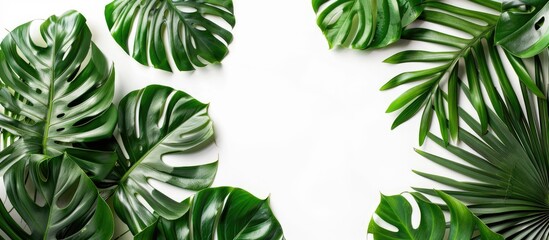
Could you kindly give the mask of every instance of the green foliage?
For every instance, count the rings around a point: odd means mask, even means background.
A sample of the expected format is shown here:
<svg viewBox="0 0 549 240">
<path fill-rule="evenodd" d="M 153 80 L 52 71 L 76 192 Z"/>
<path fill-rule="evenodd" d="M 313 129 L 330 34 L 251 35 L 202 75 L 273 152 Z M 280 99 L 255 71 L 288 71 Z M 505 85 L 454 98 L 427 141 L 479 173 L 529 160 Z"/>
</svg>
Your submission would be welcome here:
<svg viewBox="0 0 549 240">
<path fill-rule="evenodd" d="M 41 24 L 39 30 L 44 42 L 34 38 L 29 23 L 17 27 L 1 42 L 0 59 L 0 126 L 0 167 L 12 209 L 8 210 L 4 201 L 0 206 L 0 230 L 11 239 L 111 239 L 115 227 L 111 210 L 105 201 L 111 197 L 115 211 L 135 235 L 146 229 L 140 236 L 157 233 L 153 230 L 172 221 L 178 224 L 188 216 L 204 218 L 204 222 L 193 220 L 192 228 L 203 229 L 214 225 L 225 230 L 219 237 L 258 239 L 265 237 L 282 239 L 282 231 L 267 202 L 258 199 L 241 189 L 223 188 L 202 191 L 194 198 L 178 202 L 154 188 L 152 180 L 185 190 L 198 191 L 211 186 L 217 171 L 217 158 L 206 164 L 178 161 L 174 167 L 163 161 L 162 157 L 167 154 L 186 154 L 194 152 L 213 143 L 214 137 L 213 124 L 208 114 L 208 105 L 201 103 L 182 91 L 156 85 L 132 92 L 121 100 L 118 111 L 112 102 L 114 94 L 114 73 L 104 56 L 91 40 L 91 33 L 83 16 L 73 10 L 60 16 L 52 16 Z M 206 1 L 200 9 L 201 13 L 212 14 L 214 1 Z M 207 208 L 215 205 L 225 210 L 207 220 L 210 213 Z M 11 214 L 16 212 L 22 220 L 20 225 Z M 188 21 L 194 21 L 195 15 L 190 13 Z M 200 216 L 198 208 L 205 210 Z M 113 132 L 118 127 L 119 135 Z M 229 1 L 226 6 L 232 8 Z"/>
<path fill-rule="evenodd" d="M 400 37 L 402 29 L 416 19 L 423 9 L 421 5 L 422 0 L 312 0 L 313 10 L 318 14 L 317 24 L 327 38 L 330 48 L 337 46 L 350 47 L 356 49 L 377 48 L 384 47 L 398 40 Z"/>
<path fill-rule="evenodd" d="M 496 28 L 495 37 L 496 43 L 515 55 L 523 58 L 532 57 L 539 53 L 549 45 L 549 25 L 545 22 L 549 16 L 549 2 L 545 0 L 504 0 L 502 6 L 502 13 Z"/>
<path fill-rule="evenodd" d="M 173 220 L 168 220 L 164 218 L 160 218 L 152 225 L 136 236 L 137 240 L 156 239 L 181 239 L 187 240 L 210 239 L 228 240 L 237 239 L 248 239 L 279 240 L 284 239 L 282 228 L 269 207 L 269 203 L 268 199 L 264 200 L 259 199 L 244 190 L 227 187 L 221 187 L 217 188 L 212 188 L 200 191 L 192 198 L 186 200 L 182 205 L 189 209 L 184 216 Z"/>
<path fill-rule="evenodd" d="M 175 219 L 181 217 L 188 208 L 157 190 L 150 183 L 151 179 L 166 183 L 178 188 L 197 191 L 209 187 L 213 181 L 217 170 L 217 159 L 211 163 L 202 165 L 186 162 L 179 162 L 177 167 L 168 165 L 161 160 L 163 155 L 173 153 L 189 153 L 197 150 L 204 146 L 212 143 L 214 135 L 213 124 L 207 113 L 208 105 L 200 102 L 183 92 L 167 87 L 152 85 L 140 90 L 131 92 L 121 100 L 120 105 L 119 128 L 123 146 L 129 158 L 119 159 L 118 171 L 123 172 L 118 184 L 113 201 L 115 209 L 118 215 L 130 228 L 134 234 L 139 232 L 151 224 L 160 216 L 169 219 Z M 155 212 L 150 212 L 143 203 L 138 200 L 137 196 L 142 197 Z"/>
<path fill-rule="evenodd" d="M 382 47 L 400 38 L 430 43 L 443 50 L 404 50 L 390 57 L 384 62 L 395 64 L 414 62 L 419 63 L 434 63 L 435 67 L 398 74 L 380 89 L 386 90 L 405 85 L 413 85 L 391 103 L 386 112 L 400 112 L 391 127 L 395 128 L 420 113 L 421 117 L 419 143 L 423 144 L 427 137 L 456 156 L 460 160 L 447 159 L 418 150 L 426 158 L 455 172 L 469 177 L 474 181 L 462 182 L 448 177 L 421 172 L 416 173 L 452 188 L 445 192 L 464 202 L 474 214 L 484 221 L 485 225 L 467 210 L 456 211 L 456 206 L 465 207 L 462 203 L 430 188 L 416 188 L 420 192 L 442 198 L 445 203 L 441 206 L 452 213 L 451 227 L 449 239 L 471 239 L 472 233 L 471 222 L 477 223 L 482 239 L 496 239 L 489 235 L 488 227 L 509 239 L 549 239 L 549 228 L 547 223 L 549 204 L 549 150 L 549 109 L 546 97 L 549 93 L 546 73 L 548 61 L 549 27 L 545 22 L 549 12 L 548 1 L 505 0 L 500 2 L 491 0 L 470 0 L 477 10 L 460 7 L 461 3 L 448 1 L 428 0 L 411 4 L 419 15 L 417 27 L 407 27 L 401 31 L 408 23 L 399 25 L 397 16 L 403 1 L 360 1 L 341 1 L 313 0 L 313 8 L 318 14 L 318 24 L 326 36 L 331 46 L 341 45 L 359 49 Z M 422 222 L 417 230 L 410 225 L 411 207 L 401 196 L 383 197 L 377 214 L 398 228 L 398 232 L 388 231 L 371 222 L 369 231 L 378 239 L 444 239 L 443 217 L 440 209 L 417 193 L 413 193 L 422 211 Z M 453 218 L 466 214 L 470 219 L 460 223 L 469 224 L 468 230 L 453 230 L 460 221 Z M 440 138 L 430 133 L 433 117 L 438 119 Z M 471 105 L 476 113 L 475 118 L 461 108 L 467 103 Z M 450 142 L 451 138 L 460 140 L 472 150 Z M 390 28 L 379 28 L 376 24 L 379 17 L 381 24 L 394 23 Z M 424 23 L 438 25 L 436 30 L 424 28 Z M 461 101 L 460 95 L 465 95 L 468 101 Z M 535 64 L 535 74 L 529 71 Z M 460 126 L 460 121 L 466 122 L 466 126 Z M 504 67 L 507 62 L 511 68 Z M 456 233 L 465 233 L 458 237 Z M 519 92 L 514 88 L 520 86 Z"/>
<path fill-rule="evenodd" d="M 93 182 L 78 166 L 69 155 L 48 158 L 42 155 L 31 155 L 28 162 L 21 161 L 13 165 L 4 176 L 7 194 L 14 207 L 30 229 L 32 234 L 28 235 L 15 226 L 19 235 L 9 236 L 15 239 L 106 239 L 112 237 L 114 228 L 113 216 L 107 204 L 100 196 Z M 35 189 L 30 192 L 26 186 L 30 183 Z"/>
<path fill-rule="evenodd" d="M 445 218 L 442 209 L 419 193 L 411 193 L 419 208 L 420 212 L 420 222 L 418 227 L 414 228 L 412 224 L 412 206 L 402 195 L 388 196 L 381 195 L 381 202 L 376 210 L 376 214 L 386 222 L 397 228 L 399 231 L 391 231 L 377 224 L 373 218 L 370 222 L 368 232 L 373 234 L 375 239 L 397 240 L 398 239 L 421 240 L 425 239 L 438 240 L 446 239 L 445 234 L 448 227 L 449 229 L 448 239 L 472 239 L 495 240 L 499 239 L 503 240 L 502 236 L 492 231 L 461 202 L 441 191 L 435 191 L 438 196 L 444 201 L 450 213 L 450 222 L 448 226 L 445 223 Z"/>
<path fill-rule="evenodd" d="M 168 71 L 172 71 L 168 59 L 172 58 L 179 70 L 184 71 L 193 70 L 197 67 L 204 67 L 208 63 L 220 63 L 228 53 L 227 45 L 231 43 L 233 38 L 231 32 L 209 19 L 208 16 L 213 16 L 221 19 L 233 28 L 235 24 L 232 0 L 115 0 L 105 7 L 105 17 L 109 28 L 114 39 L 127 53 L 132 55 L 139 63 Z M 132 34 L 132 28 L 136 28 L 134 37 Z M 128 45 L 133 37 L 133 46 Z M 131 53 L 129 47 L 133 47 Z M 170 43 L 167 47 L 165 42 Z"/>
<path fill-rule="evenodd" d="M 90 155 L 88 162 L 102 166 L 85 168 L 95 178 L 105 177 L 115 163 L 115 154 L 111 152 L 101 152 L 81 147 L 84 143 L 96 141 L 110 137 L 116 125 L 116 109 L 112 103 L 114 92 L 114 70 L 109 69 L 106 58 L 91 41 L 91 33 L 83 16 L 75 12 L 68 12 L 59 17 L 52 16 L 41 25 L 40 32 L 45 44 L 40 46 L 30 34 L 30 22 L 16 28 L 2 40 L 0 55 L 0 77 L 2 84 L 0 91 L 0 101 L 7 114 L 0 113 L 0 127 L 18 138 L 9 151 L 0 154 L 4 158 L 0 165 L 3 172 L 12 164 L 23 158 L 17 153 L 32 154 L 43 154 L 49 156 L 57 156 L 67 151 L 80 155 Z M 96 153 L 107 158 L 94 158 Z"/>
<path fill-rule="evenodd" d="M 447 177 L 417 171 L 419 175 L 453 188 L 445 192 L 469 204 L 469 208 L 491 228 L 507 238 L 518 239 L 548 239 L 549 229 L 545 220 L 548 216 L 549 200 L 548 178 L 549 160 L 549 152 L 547 148 L 549 141 L 549 110 L 547 99 L 539 97 L 529 91 L 525 84 L 520 84 L 524 107 L 507 104 L 503 115 L 499 116 L 489 110 L 491 130 L 486 133 L 482 132 L 481 124 L 466 112 L 461 110 L 461 118 L 473 132 L 460 128 L 459 135 L 462 142 L 472 149 L 472 151 L 460 146 L 452 145 L 445 145 L 441 139 L 433 135 L 430 136 L 434 141 L 457 157 L 457 159 L 448 159 L 417 150 L 420 154 L 433 162 L 471 179 L 471 181 L 460 181 Z M 534 78 L 537 85 L 544 90 L 544 94 L 548 94 L 546 77 L 543 73 L 547 68 L 547 52 L 544 51 L 544 58 L 536 57 Z M 420 192 L 435 195 L 432 190 L 424 188 L 415 188 Z M 505 100 L 511 97 L 504 94 Z M 469 89 L 465 88 L 469 98 Z"/>
</svg>

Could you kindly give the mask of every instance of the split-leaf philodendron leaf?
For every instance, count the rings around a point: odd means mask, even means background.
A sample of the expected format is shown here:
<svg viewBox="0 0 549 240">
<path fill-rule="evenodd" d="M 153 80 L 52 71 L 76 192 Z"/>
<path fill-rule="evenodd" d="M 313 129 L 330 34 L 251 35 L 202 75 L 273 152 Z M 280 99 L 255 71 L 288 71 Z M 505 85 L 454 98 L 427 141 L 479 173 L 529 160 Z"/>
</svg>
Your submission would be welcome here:
<svg viewBox="0 0 549 240">
<path fill-rule="evenodd" d="M 549 2 L 546 0 L 504 0 L 502 6 L 502 12 L 495 33 L 495 41 L 504 48 L 515 55 L 524 58 L 531 57 L 539 53 L 549 45 L 549 24 L 544 22 L 549 21 Z"/>
<path fill-rule="evenodd" d="M 270 208 L 268 199 L 264 200 L 259 199 L 244 190 L 230 187 L 221 187 L 206 189 L 201 191 L 191 198 L 186 200 L 181 206 L 189 209 L 182 217 L 172 220 L 168 220 L 164 218 L 160 218 L 153 224 L 135 236 L 137 240 L 157 239 L 166 240 L 170 239 L 191 240 L 213 239 L 224 240 L 249 239 L 274 240 L 284 240 L 283 231 L 278 221 Z"/>
<path fill-rule="evenodd" d="M 48 158 L 42 155 L 30 155 L 28 161 L 21 161 L 16 163 L 8 170 L 4 176 L 7 194 L 14 207 L 30 230 L 30 235 L 25 232 L 18 226 L 12 222 L 9 226 L 3 225 L 2 230 L 10 229 L 4 232 L 12 239 L 108 239 L 112 237 L 114 228 L 113 217 L 107 204 L 100 196 L 93 182 L 79 167 L 69 155 L 63 155 L 52 158 Z M 30 183 L 35 189 L 30 191 L 27 187 Z M 7 217 L 2 219 L 11 219 Z"/>
<path fill-rule="evenodd" d="M 115 40 L 127 53 L 132 55 L 139 63 L 168 71 L 172 70 L 168 58 L 173 59 L 177 68 L 182 71 L 193 70 L 197 67 L 203 67 L 210 63 L 220 63 L 228 53 L 228 46 L 232 41 L 233 37 L 230 31 L 214 22 L 210 17 L 218 18 L 234 28 L 235 22 L 232 0 L 115 0 L 106 6 L 105 13 L 107 24 Z M 130 38 L 133 38 L 133 46 L 130 46 Z M 135 37 L 131 32 L 135 27 Z"/>
<path fill-rule="evenodd" d="M 423 0 L 313 0 L 312 2 L 314 11 L 318 14 L 317 24 L 323 32 L 328 41 L 330 48 L 337 46 L 350 47 L 356 49 L 377 48 L 384 47 L 400 39 L 402 29 L 416 19 L 419 15 L 423 8 L 422 4 Z"/>
<path fill-rule="evenodd" d="M 154 222 L 158 216 L 171 220 L 179 218 L 186 212 L 185 204 L 176 201 L 154 188 L 151 184 L 151 179 L 182 189 L 197 191 L 210 186 L 216 174 L 217 168 L 217 158 L 207 164 L 197 165 L 187 161 L 180 162 L 178 166 L 172 166 L 165 163 L 162 159 L 165 154 L 178 153 L 182 154 L 196 151 L 213 142 L 214 136 L 213 124 L 208 114 L 208 104 L 203 104 L 182 91 L 178 91 L 168 87 L 152 85 L 143 89 L 132 92 L 122 99 L 119 105 L 119 126 L 123 147 L 127 153 L 127 159 L 119 159 L 119 165 L 115 171 L 123 172 L 114 196 L 114 206 L 118 215 L 130 228 L 132 233 L 136 234 Z M 149 205 L 153 212 L 148 211 Z"/>
<path fill-rule="evenodd" d="M 195 231 L 193 239 L 211 239 L 214 231 L 222 239 L 283 239 L 282 231 L 266 200 L 259 200 L 241 189 L 221 188 L 203 191 L 193 198 L 179 202 L 173 199 L 182 197 L 162 192 L 155 187 L 154 181 L 184 190 L 199 191 L 211 186 L 217 170 L 217 158 L 206 164 L 186 160 L 168 164 L 161 158 L 167 154 L 182 154 L 193 153 L 212 143 L 214 139 L 213 125 L 208 115 L 208 105 L 200 102 L 183 92 L 167 87 L 153 85 L 129 94 L 120 101 L 118 114 L 112 102 L 114 93 L 114 74 L 105 57 L 93 43 L 84 17 L 74 10 L 57 17 L 53 16 L 44 21 L 37 30 L 28 23 L 14 29 L 0 44 L 0 141 L 0 167 L 13 210 L 6 209 L 7 202 L 0 203 L 0 231 L 11 239 L 108 239 L 112 237 L 114 226 L 113 216 L 104 199 L 113 196 L 113 208 L 134 234 L 147 230 L 141 234 L 165 235 L 169 239 L 180 236 L 154 230 L 169 225 L 172 220 L 177 225 L 189 217 L 191 228 L 203 230 L 203 238 Z M 226 49 L 212 49 L 211 41 L 216 38 L 200 28 L 210 29 L 213 23 L 201 18 L 202 14 L 217 14 L 234 25 L 231 1 L 208 1 L 197 2 L 171 2 L 174 8 L 184 5 L 197 8 L 200 14 L 177 14 L 204 34 L 196 46 L 208 46 L 217 57 L 226 55 Z M 210 61 L 210 53 L 201 48 L 190 61 L 195 65 L 194 59 L 203 58 Z M 118 122 L 120 145 L 112 134 Z M 230 33 L 215 33 L 229 42 Z M 22 220 L 20 225 L 11 212 L 16 211 Z M 219 212 L 210 212 L 212 206 L 221 208 Z M 104 189 L 102 196 L 97 187 Z M 181 45 L 174 45 L 179 52 Z"/>
<path fill-rule="evenodd" d="M 420 214 L 420 221 L 418 226 L 414 227 L 412 221 L 412 207 L 406 198 L 401 195 L 389 196 L 382 195 L 380 204 L 376 210 L 376 214 L 387 223 L 398 229 L 398 231 L 393 231 L 377 224 L 373 217 L 370 222 L 368 232 L 373 234 L 375 240 L 423 240 L 428 239 L 432 240 L 455 239 L 463 240 L 468 239 L 497 240 L 503 240 L 502 236 L 492 231 L 461 202 L 447 194 L 441 191 L 434 191 L 445 203 L 450 212 L 450 220 L 449 227 L 447 227 L 443 211 L 439 206 L 433 203 L 419 193 L 411 193 L 419 208 Z M 449 233 L 447 239 L 445 236 L 447 228 L 449 228 Z"/>
<path fill-rule="evenodd" d="M 91 33 L 86 24 L 86 19 L 79 13 L 71 11 L 58 17 L 53 15 L 40 25 L 38 38 L 33 35 L 30 22 L 16 28 L 2 40 L 0 55 L 0 103 L 5 110 L 4 114 L 0 113 L 0 127 L 19 139 L 0 155 L 0 168 L 4 171 L 13 163 L 25 157 L 13 153 L 38 154 L 57 156 L 66 151 L 77 156 L 87 156 L 86 163 L 75 161 L 94 178 L 100 179 L 107 175 L 114 165 L 116 158 L 115 153 L 83 148 L 82 144 L 96 141 L 111 137 L 117 121 L 116 109 L 112 103 L 114 92 L 114 70 L 110 69 L 105 57 L 91 40 Z"/>
</svg>

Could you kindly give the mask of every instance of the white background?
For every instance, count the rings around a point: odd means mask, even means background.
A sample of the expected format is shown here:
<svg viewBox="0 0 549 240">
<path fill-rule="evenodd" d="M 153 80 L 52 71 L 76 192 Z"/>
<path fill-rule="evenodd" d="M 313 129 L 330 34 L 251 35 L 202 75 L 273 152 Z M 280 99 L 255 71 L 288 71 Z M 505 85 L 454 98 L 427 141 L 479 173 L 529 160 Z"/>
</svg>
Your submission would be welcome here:
<svg viewBox="0 0 549 240">
<path fill-rule="evenodd" d="M 211 103 L 210 114 L 215 122 L 220 161 L 220 165 L 214 185 L 241 187 L 262 198 L 270 194 L 272 206 L 284 229 L 286 237 L 291 240 L 314 239 L 366 239 L 367 224 L 379 201 L 379 193 L 396 194 L 410 190 L 409 186 L 436 187 L 432 183 L 412 173 L 412 168 L 442 174 L 441 170 L 412 151 L 417 144 L 419 122 L 417 118 L 391 132 L 390 127 L 396 115 L 385 113 L 385 109 L 394 98 L 407 87 L 385 92 L 377 90 L 389 79 L 401 71 L 424 68 L 418 64 L 390 65 L 381 61 L 402 49 L 423 46 L 416 43 L 402 42 L 387 49 L 374 51 L 330 50 L 321 32 L 316 25 L 316 18 L 309 0 L 234 0 L 237 23 L 233 31 L 235 40 L 230 46 L 230 53 L 221 65 L 206 67 L 190 73 L 170 73 L 140 65 L 124 52 L 111 37 L 104 21 L 103 9 L 109 0 L 78 1 L 70 0 L 0 0 L 0 37 L 6 36 L 8 30 L 33 19 L 44 19 L 53 14 L 60 14 L 70 9 L 76 9 L 84 14 L 93 33 L 93 40 L 116 66 L 117 101 L 128 92 L 152 84 L 167 85 L 187 92 L 202 101 Z"/>
</svg>

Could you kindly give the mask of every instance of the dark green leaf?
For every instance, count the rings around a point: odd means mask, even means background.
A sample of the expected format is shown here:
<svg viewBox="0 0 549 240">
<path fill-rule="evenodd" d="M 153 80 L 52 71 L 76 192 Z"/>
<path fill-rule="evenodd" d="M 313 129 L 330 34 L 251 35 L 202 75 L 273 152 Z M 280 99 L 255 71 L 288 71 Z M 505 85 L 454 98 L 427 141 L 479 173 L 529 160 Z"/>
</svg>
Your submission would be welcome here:
<svg viewBox="0 0 549 240">
<path fill-rule="evenodd" d="M 153 85 L 140 90 L 131 92 L 120 101 L 119 108 L 119 127 L 123 146 L 127 153 L 128 159 L 119 159 L 119 166 L 127 170 L 121 178 L 115 192 L 114 207 L 118 215 L 130 228 L 132 233 L 136 234 L 154 222 L 158 216 L 171 220 L 179 218 L 186 212 L 184 204 L 176 201 L 153 187 L 150 181 L 154 180 L 168 184 L 181 189 L 197 191 L 210 186 L 215 176 L 217 168 L 217 160 L 207 164 L 199 165 L 186 161 L 179 162 L 177 166 L 168 165 L 162 159 L 163 155 L 175 153 L 190 153 L 212 143 L 214 137 L 213 124 L 208 114 L 208 105 L 201 103 L 182 91 L 178 91 L 168 87 Z M 152 212 L 148 210 L 147 205 L 152 208 Z"/>
<path fill-rule="evenodd" d="M 496 29 L 495 40 L 501 46 L 515 55 L 524 58 L 536 55 L 549 46 L 549 26 L 547 22 L 549 17 L 549 3 L 545 0 L 504 0 L 503 5 L 502 12 Z"/>
<path fill-rule="evenodd" d="M 103 152 L 84 149 L 75 145 L 101 140 L 111 137 L 117 121 L 116 109 L 112 104 L 114 92 L 114 70 L 109 68 L 107 60 L 91 40 L 92 35 L 83 16 L 76 12 L 70 11 L 58 17 L 53 15 L 41 24 L 39 32 L 45 43 L 40 45 L 33 37 L 29 23 L 21 25 L 8 34 L 1 43 L 0 60 L 0 79 L 4 86 L 0 90 L 0 103 L 10 114 L 0 114 L 0 127 L 18 137 L 19 141 L 26 141 L 17 144 L 18 151 L 27 154 L 40 154 L 57 157 L 67 150 L 76 155 L 85 155 L 93 152 L 105 157 L 97 162 L 90 157 L 87 169 L 94 178 L 99 178 L 111 169 L 115 161 L 115 153 L 111 151 Z M 0 163 L 4 169 L 21 157 L 11 156 Z"/>
<path fill-rule="evenodd" d="M 164 218 L 160 218 L 153 224 L 138 234 L 134 239 L 173 239 L 196 240 L 217 239 L 222 240 L 245 239 L 279 240 L 284 239 L 282 228 L 270 208 L 268 199 L 262 200 L 241 189 L 226 187 L 212 188 L 200 191 L 193 197 L 187 200 L 180 206 L 185 209 L 190 209 L 182 217 L 172 220 L 168 220 Z"/>
<path fill-rule="evenodd" d="M 318 14 L 317 24 L 327 38 L 330 48 L 337 46 L 350 47 L 356 49 L 377 48 L 384 47 L 396 41 L 400 38 L 402 28 L 406 26 L 416 19 L 423 9 L 422 0 L 312 0 L 313 10 Z"/>
<path fill-rule="evenodd" d="M 23 220 L 29 227 L 31 232 L 30 236 L 24 235 L 19 237 L 25 239 L 107 239 L 113 236 L 114 224 L 113 217 L 107 204 L 100 196 L 94 184 L 72 159 L 69 155 L 48 158 L 42 155 L 30 155 L 28 161 L 21 161 L 13 165 L 4 176 L 4 180 L 8 196 L 15 209 L 21 216 Z M 26 188 L 27 182 L 27 176 L 30 183 L 36 190 L 32 193 Z"/>
<path fill-rule="evenodd" d="M 502 85 L 502 97 L 493 99 L 501 102 L 492 105 L 506 107 L 498 114 L 488 109 L 488 121 L 490 128 L 485 133 L 481 123 L 462 109 L 459 115 L 471 130 L 459 129 L 460 140 L 467 146 L 448 144 L 434 135 L 429 135 L 433 141 L 456 156 L 447 158 L 419 151 L 421 155 L 433 162 L 454 172 L 467 177 L 467 182 L 454 178 L 416 171 L 420 175 L 453 189 L 445 192 L 468 204 L 469 209 L 495 231 L 510 239 L 548 239 L 549 231 L 546 219 L 549 206 L 549 191 L 547 187 L 549 182 L 549 155 L 547 151 L 547 99 L 539 96 L 523 83 L 520 85 L 523 104 L 505 104 L 503 100 L 511 102 L 516 95 L 514 91 Z M 534 83 L 542 90 L 545 97 L 548 93 L 546 77 L 543 66 L 547 66 L 547 52 L 543 52 L 544 58 L 536 56 L 534 60 L 535 66 Z M 439 195 L 427 188 L 415 188 L 421 192 L 435 196 Z M 463 87 L 465 95 L 470 99 L 472 98 L 471 89 Z M 505 77 L 499 80 L 505 83 L 509 80 Z M 496 60 L 500 59 L 492 53 Z"/>
<path fill-rule="evenodd" d="M 450 226 L 445 225 L 445 218 L 443 212 L 440 207 L 430 201 L 419 193 L 411 193 L 414 199 L 417 203 L 420 211 L 420 222 L 418 227 L 414 228 L 412 224 L 412 206 L 402 195 L 388 196 L 381 195 L 381 202 L 376 210 L 376 214 L 385 221 L 398 229 L 397 232 L 386 229 L 382 226 L 378 225 L 373 218 L 370 222 L 368 232 L 373 234 L 374 239 L 393 240 L 401 240 L 405 239 L 414 240 L 422 240 L 426 239 L 437 240 L 443 240 L 448 227 L 449 229 L 449 235 L 448 239 L 472 239 L 495 240 L 499 239 L 503 240 L 502 236 L 493 232 L 464 205 L 463 203 L 441 191 L 436 191 L 436 194 L 444 200 L 450 212 Z"/>
<path fill-rule="evenodd" d="M 193 70 L 197 67 L 204 67 L 208 63 L 217 63 L 222 61 L 228 53 L 227 45 L 231 43 L 233 38 L 231 32 L 209 19 L 209 16 L 218 17 L 234 28 L 235 22 L 232 0 L 115 0 L 106 6 L 105 13 L 107 24 L 114 39 L 127 53 L 132 55 L 139 63 L 168 71 L 172 71 L 168 59 L 172 58 L 179 70 L 184 71 Z M 131 35 L 132 28 L 136 29 L 135 37 Z M 133 37 L 133 46 L 128 45 Z"/>
</svg>

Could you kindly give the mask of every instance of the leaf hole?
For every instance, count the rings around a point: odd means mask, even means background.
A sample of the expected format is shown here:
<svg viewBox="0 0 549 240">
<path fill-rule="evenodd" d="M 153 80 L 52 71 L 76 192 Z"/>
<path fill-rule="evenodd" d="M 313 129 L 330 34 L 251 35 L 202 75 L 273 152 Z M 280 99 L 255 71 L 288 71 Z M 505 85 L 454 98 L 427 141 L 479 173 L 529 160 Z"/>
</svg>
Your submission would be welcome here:
<svg viewBox="0 0 549 240">
<path fill-rule="evenodd" d="M 204 14 L 203 17 L 212 22 L 218 26 L 224 29 L 231 29 L 234 27 L 230 24 L 232 23 L 227 22 L 226 19 L 223 18 L 219 16 L 208 14 Z"/>
<path fill-rule="evenodd" d="M 39 20 L 35 21 L 32 21 L 29 27 L 29 33 L 32 43 L 36 46 L 42 48 L 46 48 L 47 46 L 47 44 L 40 32 L 40 27 L 43 22 L 43 20 L 37 21 Z"/>
<path fill-rule="evenodd" d="M 421 219 L 421 212 L 419 206 L 412 195 L 409 193 L 403 193 L 402 196 L 408 201 L 412 208 L 411 223 L 413 228 L 416 229 L 419 227 Z"/>
<path fill-rule="evenodd" d="M 58 114 L 57 117 L 58 118 L 63 118 L 65 115 L 65 113 L 60 113 L 62 114 Z"/>
<path fill-rule="evenodd" d="M 61 132 L 65 130 L 65 128 L 60 128 L 55 131 L 60 132 Z"/>
<path fill-rule="evenodd" d="M 195 28 L 196 29 L 200 31 L 206 31 L 206 28 L 204 26 L 200 25 L 196 25 L 194 26 Z"/>
<path fill-rule="evenodd" d="M 65 188 L 64 190 L 59 196 L 56 203 L 58 207 L 62 209 L 68 206 L 72 199 L 73 199 L 76 192 L 79 186 L 79 184 L 80 180 L 78 179 L 71 183 L 69 187 Z"/>
<path fill-rule="evenodd" d="M 67 79 L 67 83 L 68 83 L 72 82 L 75 78 L 76 80 L 76 78 L 80 71 L 81 65 L 80 65 L 77 67 L 76 68 Z"/>
<path fill-rule="evenodd" d="M 389 231 L 394 232 L 398 232 L 398 228 L 391 224 L 390 224 L 384 220 L 375 213 L 374 212 L 373 218 L 374 222 L 381 227 Z"/>
<path fill-rule="evenodd" d="M 177 6 L 177 9 L 182 12 L 185 13 L 193 13 L 197 12 L 197 9 L 189 6 Z"/>
<path fill-rule="evenodd" d="M 158 180 L 152 178 L 147 180 L 147 181 L 154 189 L 168 197 L 174 201 L 180 203 L 189 197 L 195 194 L 195 192 L 193 191 L 184 189 L 173 185 L 168 183 L 162 182 Z"/>
<path fill-rule="evenodd" d="M 85 125 L 92 121 L 96 116 L 88 116 L 90 117 L 85 117 L 78 121 L 72 126 L 75 126 L 76 127 Z"/>
<path fill-rule="evenodd" d="M 540 18 L 537 22 L 536 22 L 534 26 L 535 28 L 535 30 L 539 30 L 543 25 L 544 23 L 545 17 Z"/>
<path fill-rule="evenodd" d="M 21 49 L 17 46 L 16 45 L 16 50 L 17 54 L 25 63 L 29 64 L 29 60 L 28 59 L 24 54 Z"/>
<path fill-rule="evenodd" d="M 136 199 L 150 212 L 154 212 L 154 210 L 150 204 L 139 194 L 135 194 Z"/>
<path fill-rule="evenodd" d="M 29 197 L 34 200 L 35 204 L 40 207 L 44 207 L 46 203 L 46 202 L 42 194 L 37 189 L 29 174 L 28 166 L 25 170 L 25 180 L 24 182 L 26 191 Z"/>
<path fill-rule="evenodd" d="M 37 94 L 41 94 L 42 92 L 42 90 L 38 88 L 35 89 L 37 90 L 35 90 Z"/>
<path fill-rule="evenodd" d="M 62 61 L 65 61 L 68 55 L 69 55 L 72 48 L 70 45 L 68 46 L 64 49 L 63 48 L 64 53 L 63 54 Z"/>
</svg>

